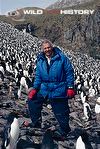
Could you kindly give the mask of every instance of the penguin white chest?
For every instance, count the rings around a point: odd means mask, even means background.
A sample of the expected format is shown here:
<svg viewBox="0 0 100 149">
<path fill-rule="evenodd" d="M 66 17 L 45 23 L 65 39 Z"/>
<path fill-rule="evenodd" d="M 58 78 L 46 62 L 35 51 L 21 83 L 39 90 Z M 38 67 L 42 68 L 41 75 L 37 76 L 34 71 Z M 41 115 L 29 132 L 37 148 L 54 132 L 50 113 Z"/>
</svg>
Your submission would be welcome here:
<svg viewBox="0 0 100 149">
<path fill-rule="evenodd" d="M 7 145 L 6 149 L 16 149 L 17 142 L 18 140 L 20 128 L 19 130 L 19 124 L 18 119 L 14 118 L 14 120 L 12 124 L 11 125 L 10 137 L 10 141 L 8 147 Z"/>
<path fill-rule="evenodd" d="M 100 105 L 98 104 L 96 104 L 95 107 L 95 113 L 100 113 Z"/>
<path fill-rule="evenodd" d="M 79 138 L 77 140 L 76 145 L 76 149 L 85 149 L 85 145 L 83 141 L 82 142 L 82 137 L 80 135 Z"/>
<path fill-rule="evenodd" d="M 14 120 L 12 124 L 11 125 L 11 133 L 10 131 L 12 139 L 15 141 L 17 141 L 17 140 L 19 136 L 19 124 L 18 119 L 14 118 Z"/>
</svg>

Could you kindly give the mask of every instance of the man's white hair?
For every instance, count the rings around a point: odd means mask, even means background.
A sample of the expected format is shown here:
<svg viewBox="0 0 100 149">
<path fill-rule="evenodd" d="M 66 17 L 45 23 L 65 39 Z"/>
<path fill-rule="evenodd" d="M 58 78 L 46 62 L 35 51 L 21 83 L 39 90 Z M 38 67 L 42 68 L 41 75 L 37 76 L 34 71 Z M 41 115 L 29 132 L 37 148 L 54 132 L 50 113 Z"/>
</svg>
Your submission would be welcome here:
<svg viewBox="0 0 100 149">
<path fill-rule="evenodd" d="M 44 43 L 45 44 L 47 43 L 52 47 L 53 47 L 53 43 L 49 40 L 48 39 L 44 39 L 41 44 L 42 47 Z"/>
</svg>

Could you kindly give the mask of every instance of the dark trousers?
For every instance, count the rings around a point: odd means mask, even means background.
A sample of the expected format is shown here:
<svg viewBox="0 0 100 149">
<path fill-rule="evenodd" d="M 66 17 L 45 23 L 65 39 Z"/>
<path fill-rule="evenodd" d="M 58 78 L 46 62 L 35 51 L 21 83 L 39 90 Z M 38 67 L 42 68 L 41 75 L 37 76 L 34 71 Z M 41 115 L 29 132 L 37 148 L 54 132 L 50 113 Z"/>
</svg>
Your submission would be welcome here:
<svg viewBox="0 0 100 149">
<path fill-rule="evenodd" d="M 64 132 L 68 132 L 70 128 L 69 125 L 69 111 L 68 100 L 66 99 L 56 99 L 58 98 L 49 100 L 52 107 L 52 109 L 57 120 L 62 131 Z M 43 104 L 44 103 L 46 99 L 42 98 L 38 98 L 37 96 L 32 100 L 28 100 L 28 104 L 30 115 L 32 122 L 35 125 L 33 126 L 37 126 L 39 121 L 41 121 L 41 112 Z"/>
</svg>

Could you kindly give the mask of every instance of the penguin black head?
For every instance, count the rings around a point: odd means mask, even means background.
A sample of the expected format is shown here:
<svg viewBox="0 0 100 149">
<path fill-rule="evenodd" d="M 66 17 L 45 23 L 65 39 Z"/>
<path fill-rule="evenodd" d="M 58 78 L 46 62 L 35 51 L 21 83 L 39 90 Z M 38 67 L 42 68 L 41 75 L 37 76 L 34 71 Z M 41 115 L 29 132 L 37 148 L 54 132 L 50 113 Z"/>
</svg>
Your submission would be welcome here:
<svg viewBox="0 0 100 149">
<path fill-rule="evenodd" d="M 84 130 L 83 129 L 81 133 L 82 141 L 85 143 L 89 141 L 89 137 L 87 132 Z"/>
<path fill-rule="evenodd" d="M 54 149 L 55 147 L 53 139 L 51 130 L 48 129 L 45 133 L 43 138 L 42 143 L 41 149 Z"/>
<path fill-rule="evenodd" d="M 10 124 L 13 122 L 14 118 L 17 118 L 18 120 L 19 116 L 16 112 L 11 112 L 7 117 L 7 123 Z"/>
</svg>

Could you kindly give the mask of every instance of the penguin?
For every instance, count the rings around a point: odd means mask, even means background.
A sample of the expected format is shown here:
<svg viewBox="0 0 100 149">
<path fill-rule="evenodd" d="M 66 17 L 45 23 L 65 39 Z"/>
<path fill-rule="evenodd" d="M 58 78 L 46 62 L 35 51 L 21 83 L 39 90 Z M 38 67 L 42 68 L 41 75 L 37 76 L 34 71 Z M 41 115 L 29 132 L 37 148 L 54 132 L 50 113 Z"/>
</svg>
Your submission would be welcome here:
<svg viewBox="0 0 100 149">
<path fill-rule="evenodd" d="M 28 90 L 31 86 L 32 88 L 32 82 L 29 77 L 23 76 L 22 75 L 20 82 L 20 86 L 18 90 L 18 98 L 21 98 L 21 95 L 23 87 L 25 88 L 26 92 L 27 95 L 28 91 Z"/>
<path fill-rule="evenodd" d="M 93 149 L 93 148 L 89 140 L 89 137 L 86 131 L 84 130 L 83 130 L 77 139 L 76 144 L 76 149 Z"/>
<path fill-rule="evenodd" d="M 83 105 L 88 98 L 88 96 L 82 92 L 81 93 L 81 100 Z"/>
<path fill-rule="evenodd" d="M 4 134 L 3 140 L 2 149 L 16 149 L 17 144 L 20 132 L 19 124 L 18 115 L 17 117 L 15 113 L 10 113 L 7 119 L 7 123 L 5 127 L 4 128 L 4 132 L 3 136 Z"/>
<path fill-rule="evenodd" d="M 4 81 L 5 73 L 3 66 L 0 66 L 0 77 L 2 81 Z"/>
<path fill-rule="evenodd" d="M 80 95 L 81 99 L 86 95 L 84 91 L 82 91 Z"/>
<path fill-rule="evenodd" d="M 94 97 L 96 94 L 96 90 L 95 92 L 94 86 L 91 86 L 89 89 L 89 97 Z"/>
<path fill-rule="evenodd" d="M 42 142 L 41 149 L 54 149 L 55 147 L 54 141 L 52 136 L 52 132 L 49 128 L 44 134 Z"/>
<path fill-rule="evenodd" d="M 95 113 L 98 114 L 100 113 L 100 98 L 99 96 L 96 102 L 95 109 Z"/>
<path fill-rule="evenodd" d="M 89 89 L 89 82 L 87 78 L 84 82 L 84 87 L 87 89 Z"/>
<path fill-rule="evenodd" d="M 83 103 L 84 109 L 84 115 L 86 119 L 86 120 L 90 120 L 91 118 L 91 110 L 90 105 L 86 102 Z"/>
</svg>

